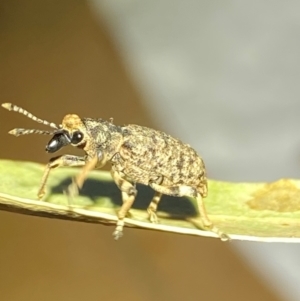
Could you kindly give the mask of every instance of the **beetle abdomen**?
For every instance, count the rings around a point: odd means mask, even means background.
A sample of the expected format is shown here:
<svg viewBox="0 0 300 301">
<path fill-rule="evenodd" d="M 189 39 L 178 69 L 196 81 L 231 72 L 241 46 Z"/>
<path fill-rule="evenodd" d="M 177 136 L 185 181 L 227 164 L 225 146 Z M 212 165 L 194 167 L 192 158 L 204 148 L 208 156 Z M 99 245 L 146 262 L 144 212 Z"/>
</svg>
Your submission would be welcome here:
<svg viewBox="0 0 300 301">
<path fill-rule="evenodd" d="M 162 132 L 152 129 L 135 125 L 130 125 L 124 128 L 124 141 L 120 149 L 120 155 L 124 161 L 124 165 L 132 166 L 136 170 L 140 169 L 150 176 L 163 176 L 165 184 L 172 186 L 173 185 L 180 184 L 189 185 L 195 187 L 206 187 L 206 182 L 205 167 L 202 158 L 197 154 L 195 150 L 188 145 L 183 143 L 179 140 L 172 137 Z"/>
</svg>

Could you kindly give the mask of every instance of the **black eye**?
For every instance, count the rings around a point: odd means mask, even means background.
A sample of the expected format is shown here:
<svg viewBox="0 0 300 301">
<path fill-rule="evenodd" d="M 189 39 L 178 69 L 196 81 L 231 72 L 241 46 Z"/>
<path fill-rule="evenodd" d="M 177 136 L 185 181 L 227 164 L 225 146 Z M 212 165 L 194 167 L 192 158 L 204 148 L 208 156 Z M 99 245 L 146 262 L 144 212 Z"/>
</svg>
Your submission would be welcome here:
<svg viewBox="0 0 300 301">
<path fill-rule="evenodd" d="M 71 141 L 72 144 L 77 144 L 81 142 L 83 138 L 83 134 L 81 132 L 77 131 L 75 133 L 74 131 Z"/>
</svg>

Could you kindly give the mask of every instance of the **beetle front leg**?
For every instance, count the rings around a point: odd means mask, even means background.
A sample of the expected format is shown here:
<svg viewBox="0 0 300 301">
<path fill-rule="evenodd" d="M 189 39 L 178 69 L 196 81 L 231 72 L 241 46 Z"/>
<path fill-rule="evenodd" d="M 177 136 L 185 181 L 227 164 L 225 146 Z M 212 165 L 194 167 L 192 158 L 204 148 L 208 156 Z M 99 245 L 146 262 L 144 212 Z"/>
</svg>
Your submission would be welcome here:
<svg viewBox="0 0 300 301">
<path fill-rule="evenodd" d="M 38 198 L 41 199 L 45 194 L 45 188 L 50 172 L 52 169 L 64 166 L 72 167 L 75 166 L 81 166 L 85 165 L 85 157 L 76 156 L 72 155 L 64 155 L 50 159 L 49 163 L 47 164 L 43 175 L 38 193 Z"/>
<path fill-rule="evenodd" d="M 112 168 L 111 173 L 114 180 L 117 185 L 118 186 L 122 193 L 122 199 L 123 203 L 117 215 L 118 217 L 117 225 L 115 230 L 113 233 L 115 240 L 117 240 L 121 237 L 123 236 L 124 219 L 126 216 L 134 201 L 137 194 L 137 191 L 133 184 L 128 181 L 124 179 L 124 175 L 120 172 Z"/>
</svg>

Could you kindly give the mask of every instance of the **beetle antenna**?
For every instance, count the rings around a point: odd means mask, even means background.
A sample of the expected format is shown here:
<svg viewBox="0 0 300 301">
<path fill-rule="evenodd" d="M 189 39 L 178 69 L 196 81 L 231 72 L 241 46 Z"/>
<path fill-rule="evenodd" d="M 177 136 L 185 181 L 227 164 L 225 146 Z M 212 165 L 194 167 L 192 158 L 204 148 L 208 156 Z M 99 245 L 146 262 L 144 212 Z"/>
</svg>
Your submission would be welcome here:
<svg viewBox="0 0 300 301">
<path fill-rule="evenodd" d="M 22 114 L 31 119 L 37 122 L 51 127 L 55 129 L 59 129 L 59 127 L 54 123 L 43 120 L 35 116 L 26 110 L 20 107 L 10 103 L 3 103 L 2 106 L 3 107 L 6 109 L 10 111 L 14 111 L 18 113 Z M 24 130 L 25 129 L 15 129 L 18 130 L 22 130 L 23 132 L 22 134 L 39 133 L 37 132 L 33 132 L 25 133 Z M 30 130 L 28 131 L 32 131 L 34 130 Z M 41 130 L 41 132 L 40 135 L 42 132 Z"/>
<path fill-rule="evenodd" d="M 50 135 L 54 134 L 55 131 L 47 131 L 35 129 L 28 129 L 20 128 L 16 128 L 10 131 L 9 130 L 9 134 L 13 135 L 19 137 L 17 136 L 24 135 L 33 134 Z"/>
</svg>

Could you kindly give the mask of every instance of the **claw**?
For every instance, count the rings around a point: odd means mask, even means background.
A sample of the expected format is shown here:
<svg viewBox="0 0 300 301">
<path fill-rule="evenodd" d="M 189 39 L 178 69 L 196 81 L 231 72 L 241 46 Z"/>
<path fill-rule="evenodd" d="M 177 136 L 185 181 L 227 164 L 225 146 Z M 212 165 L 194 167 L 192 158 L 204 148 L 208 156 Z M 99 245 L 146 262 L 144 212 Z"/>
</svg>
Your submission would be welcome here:
<svg viewBox="0 0 300 301">
<path fill-rule="evenodd" d="M 115 240 L 117 240 L 123 236 L 123 231 L 117 230 L 117 229 L 113 232 L 113 236 Z"/>
<path fill-rule="evenodd" d="M 40 200 L 44 197 L 45 193 L 45 191 L 44 190 L 40 190 L 38 193 L 38 195 L 37 195 L 39 200 Z"/>
<path fill-rule="evenodd" d="M 114 232 L 113 233 L 114 239 L 117 240 L 123 236 L 123 232 L 124 222 L 123 220 L 118 220 L 116 228 Z"/>
<path fill-rule="evenodd" d="M 147 210 L 148 213 L 150 222 L 153 223 L 157 224 L 159 221 L 155 212 L 150 209 Z"/>
<path fill-rule="evenodd" d="M 77 183 L 76 184 L 74 177 L 72 180 L 72 183 L 68 186 L 67 193 L 69 196 L 69 197 L 73 198 L 77 196 L 79 193 L 79 189 Z"/>
</svg>

